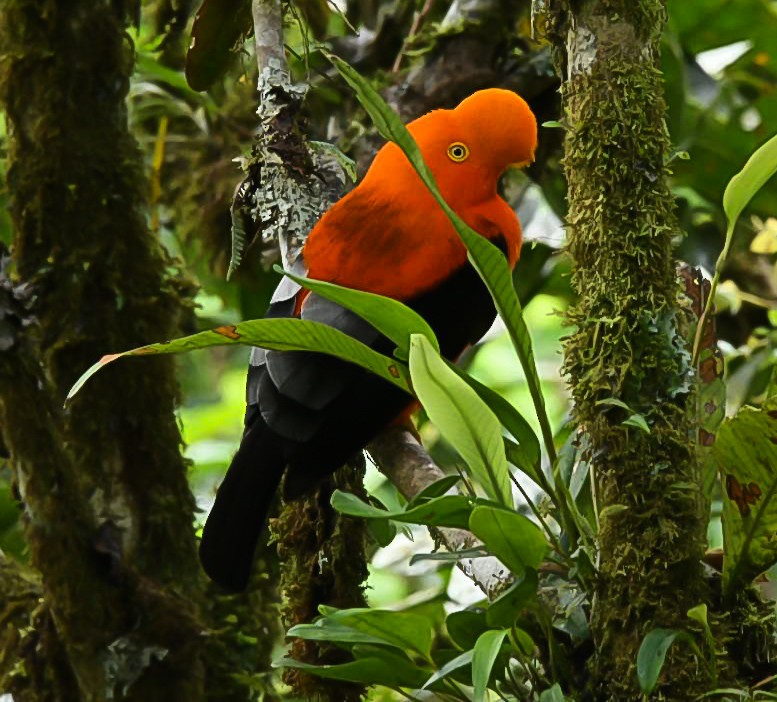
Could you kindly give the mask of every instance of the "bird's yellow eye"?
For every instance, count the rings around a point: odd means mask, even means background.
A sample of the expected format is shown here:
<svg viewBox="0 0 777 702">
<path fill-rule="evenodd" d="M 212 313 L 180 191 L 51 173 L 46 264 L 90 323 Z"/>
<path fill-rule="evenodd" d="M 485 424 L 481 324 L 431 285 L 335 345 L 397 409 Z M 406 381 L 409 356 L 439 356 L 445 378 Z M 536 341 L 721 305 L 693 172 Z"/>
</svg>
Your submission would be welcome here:
<svg viewBox="0 0 777 702">
<path fill-rule="evenodd" d="M 467 159 L 470 153 L 469 149 L 463 142 L 454 142 L 448 147 L 447 152 L 449 158 L 455 162 L 461 162 Z"/>
</svg>

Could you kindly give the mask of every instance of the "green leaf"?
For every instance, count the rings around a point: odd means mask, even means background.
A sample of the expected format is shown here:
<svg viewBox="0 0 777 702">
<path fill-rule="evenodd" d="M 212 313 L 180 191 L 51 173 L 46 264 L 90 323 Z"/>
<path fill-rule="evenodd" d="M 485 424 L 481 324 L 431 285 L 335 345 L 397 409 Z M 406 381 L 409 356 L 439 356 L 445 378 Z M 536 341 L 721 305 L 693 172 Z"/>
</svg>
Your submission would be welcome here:
<svg viewBox="0 0 777 702">
<path fill-rule="evenodd" d="M 473 476 L 481 485 L 491 499 L 504 505 L 512 504 L 509 474 L 499 422 L 494 414 L 469 385 L 450 369 L 424 336 L 415 333 L 411 338 L 409 366 L 413 387 L 430 418 L 466 462 Z"/>
<path fill-rule="evenodd" d="M 711 311 L 723 267 L 727 259 L 737 221 L 742 211 L 754 196 L 777 171 L 777 135 L 775 135 L 754 152 L 743 167 L 728 183 L 723 196 L 723 206 L 728 222 L 725 243 L 717 261 L 709 295 L 697 327 L 692 356 L 694 367 L 698 363 L 703 332 L 706 326 L 706 321 Z"/>
<path fill-rule="evenodd" d="M 472 505 L 470 499 L 463 495 L 446 495 L 426 501 L 414 507 L 399 511 L 389 511 L 380 509 L 361 500 L 354 495 L 336 489 L 331 498 L 331 504 L 334 509 L 343 514 L 369 519 L 388 519 L 405 523 L 423 524 L 429 526 L 459 528 L 467 529 L 469 516 L 472 510 Z"/>
<path fill-rule="evenodd" d="M 147 51 L 137 51 L 134 70 L 158 84 L 164 84 L 185 96 L 189 100 L 203 106 L 211 115 L 215 115 L 219 109 L 210 96 L 202 94 L 191 89 L 184 75 L 179 71 L 166 66 L 153 54 Z"/>
<path fill-rule="evenodd" d="M 425 689 L 442 679 L 446 677 L 452 672 L 471 663 L 473 658 L 474 650 L 468 650 L 449 661 L 444 665 L 425 682 L 421 689 Z"/>
<path fill-rule="evenodd" d="M 310 148 L 316 151 L 332 155 L 341 166 L 352 182 L 356 182 L 357 178 L 357 171 L 355 161 L 342 152 L 336 145 L 328 142 L 309 140 L 307 143 Z"/>
<path fill-rule="evenodd" d="M 648 694 L 652 692 L 656 685 L 665 660 L 666 652 L 674 641 L 682 632 L 672 629 L 657 628 L 649 632 L 645 637 L 640 647 L 637 658 L 637 672 L 640 688 L 643 693 Z"/>
<path fill-rule="evenodd" d="M 505 257 L 498 248 L 472 229 L 451 209 L 442 196 L 431 172 L 424 162 L 418 146 L 397 115 L 370 84 L 342 59 L 331 54 L 325 55 L 352 88 L 380 133 L 400 147 L 430 192 L 447 215 L 468 250 L 471 262 L 487 286 L 519 357 L 538 417 L 547 451 L 551 461 L 556 460 L 552 432 L 548 418 L 533 352 L 531 339 L 523 317 L 522 308 L 514 287 L 511 270 Z"/>
<path fill-rule="evenodd" d="M 291 627 L 287 632 L 288 636 L 300 638 L 305 640 L 326 641 L 349 643 L 372 643 L 381 644 L 386 643 L 383 638 L 362 632 L 349 627 L 333 622 L 327 618 L 322 618 L 311 624 L 302 624 Z"/>
<path fill-rule="evenodd" d="M 525 475 L 533 480 L 538 485 L 542 487 L 543 483 L 541 481 L 543 477 L 539 469 L 535 469 L 534 465 L 529 461 L 523 447 L 508 437 L 503 438 L 505 454 L 509 463 L 522 471 Z"/>
<path fill-rule="evenodd" d="M 320 323 L 296 319 L 261 319 L 242 322 L 236 325 L 227 325 L 174 340 L 152 344 L 116 354 L 104 356 L 79 378 L 68 393 L 67 400 L 71 399 L 91 376 L 110 362 L 125 356 L 139 356 L 181 353 L 215 346 L 239 344 L 277 350 L 302 350 L 315 351 L 332 355 L 362 366 L 411 394 L 407 369 L 404 364 L 374 351 L 362 343 L 344 333 Z"/>
<path fill-rule="evenodd" d="M 507 634 L 507 630 L 489 630 L 480 635 L 475 645 L 472 660 L 472 676 L 474 691 L 473 698 L 475 702 L 487 702 L 487 688 L 492 669 L 504 639 Z"/>
<path fill-rule="evenodd" d="M 435 350 L 439 352 L 439 344 L 433 331 L 426 321 L 416 312 L 397 300 L 372 293 L 347 288 L 330 283 L 296 275 L 277 265 L 273 268 L 319 295 L 353 311 L 368 322 L 407 353 L 412 334 L 420 334 L 428 340 Z"/>
<path fill-rule="evenodd" d="M 777 402 L 769 401 L 762 410 L 744 406 L 735 416 L 722 424 L 713 448 L 713 455 L 719 467 L 724 492 L 722 521 L 725 556 L 723 578 L 724 592 L 731 594 L 777 562 L 777 504 Z"/>
<path fill-rule="evenodd" d="M 631 413 L 634 412 L 628 404 L 617 398 L 607 398 L 599 400 L 595 403 L 598 406 L 613 406 L 621 408 Z"/>
<path fill-rule="evenodd" d="M 777 135 L 775 135 L 755 151 L 750 157 L 740 172 L 735 175 L 729 182 L 723 196 L 723 205 L 729 224 L 729 229 L 732 230 L 742 211 L 754 196 L 777 171 Z"/>
<path fill-rule="evenodd" d="M 538 580 L 536 571 L 530 568 L 525 571 L 523 576 L 510 586 L 511 587 L 490 604 L 486 612 L 486 620 L 489 626 L 508 628 L 513 626 L 518 615 L 535 600 L 538 586 Z"/>
<path fill-rule="evenodd" d="M 565 698 L 561 689 L 560 685 L 557 683 L 550 688 L 543 691 L 540 695 L 539 702 L 565 702 Z"/>
<path fill-rule="evenodd" d="M 514 465 L 519 468 L 543 488 L 544 476 L 539 475 L 541 454 L 539 442 L 536 435 L 530 425 L 517 409 L 498 393 L 474 378 L 456 365 L 449 363 L 450 367 L 473 388 L 481 399 L 485 402 L 498 418 L 502 425 L 518 442 L 512 450 L 512 459 L 516 461 Z"/>
<path fill-rule="evenodd" d="M 240 41 L 252 31 L 251 0 L 204 0 L 194 19 L 191 44 L 187 53 L 185 71 L 187 80 L 192 89 L 199 91 L 205 90 L 226 71 L 235 56 L 234 50 Z"/>
<path fill-rule="evenodd" d="M 469 649 L 473 648 L 478 638 L 481 634 L 489 629 L 486 619 L 486 612 L 481 609 L 466 609 L 449 614 L 445 621 L 447 632 L 453 642 L 462 649 Z"/>
<path fill-rule="evenodd" d="M 517 512 L 484 506 L 478 506 L 473 510 L 469 520 L 470 531 L 481 540 L 491 553 L 507 566 L 516 577 L 523 577 L 527 568 L 537 569 L 542 562 L 547 550 L 547 543 L 541 529 L 528 519 Z"/>
<path fill-rule="evenodd" d="M 428 671 L 409 661 L 406 657 L 384 650 L 379 655 L 367 656 L 346 664 L 326 665 L 318 666 L 301 662 L 290 658 L 282 658 L 273 662 L 273 667 L 292 668 L 302 670 L 322 678 L 335 679 L 371 685 L 382 685 L 394 688 L 401 687 L 420 688 L 428 677 Z"/>
<path fill-rule="evenodd" d="M 431 499 L 442 496 L 446 493 L 462 479 L 460 475 L 448 475 L 428 485 L 411 500 L 408 503 L 408 509 L 415 507 Z"/>
<path fill-rule="evenodd" d="M 702 603 L 688 610 L 687 616 L 702 625 L 706 630 L 709 626 L 708 621 L 708 612 L 706 604 Z"/>
<path fill-rule="evenodd" d="M 643 415 L 635 413 L 622 422 L 623 425 L 633 426 L 640 429 L 646 433 L 650 434 L 650 428 L 648 424 Z"/>
<path fill-rule="evenodd" d="M 327 619 L 336 625 L 349 627 L 357 631 L 381 639 L 383 643 L 393 646 L 403 651 L 413 651 L 426 659 L 430 659 L 433 632 L 430 623 L 425 617 L 413 613 L 363 608 L 359 609 L 338 610 L 327 615 Z"/>
</svg>

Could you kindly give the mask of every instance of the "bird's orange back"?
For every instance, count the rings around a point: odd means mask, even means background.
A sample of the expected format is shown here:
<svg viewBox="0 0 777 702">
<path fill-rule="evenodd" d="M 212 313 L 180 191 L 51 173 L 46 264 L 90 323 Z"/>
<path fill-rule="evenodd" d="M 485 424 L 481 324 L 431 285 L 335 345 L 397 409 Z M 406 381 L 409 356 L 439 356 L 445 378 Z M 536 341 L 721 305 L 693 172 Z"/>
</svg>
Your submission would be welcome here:
<svg viewBox="0 0 777 702">
<path fill-rule="evenodd" d="M 362 182 L 328 211 L 312 231 L 302 252 L 311 277 L 400 299 L 407 299 L 432 288 L 465 262 L 466 252 L 455 230 L 399 148 L 391 142 L 380 149 Z M 504 237 L 511 266 L 517 260 L 521 238 L 520 224 L 512 210 L 497 193 L 498 178 L 509 165 L 531 162 L 536 144 L 536 120 L 524 100 L 510 91 L 492 89 L 476 92 L 453 110 L 435 110 L 407 125 L 447 202 L 473 229 L 488 238 Z"/>
</svg>

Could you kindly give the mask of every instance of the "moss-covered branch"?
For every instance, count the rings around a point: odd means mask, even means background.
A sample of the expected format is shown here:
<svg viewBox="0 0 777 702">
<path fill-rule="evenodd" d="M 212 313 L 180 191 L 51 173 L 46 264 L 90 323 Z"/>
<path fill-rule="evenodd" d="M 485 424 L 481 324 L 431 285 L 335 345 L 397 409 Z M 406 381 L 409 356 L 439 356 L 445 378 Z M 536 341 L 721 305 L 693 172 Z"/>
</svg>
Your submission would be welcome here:
<svg viewBox="0 0 777 702">
<path fill-rule="evenodd" d="M 564 118 L 566 123 L 565 170 L 568 183 L 568 248 L 574 259 L 573 284 L 580 300 L 567 313 L 573 329 L 565 344 L 565 366 L 573 392 L 577 418 L 588 433 L 601 515 L 599 577 L 594 599 L 592 629 L 597 648 L 595 676 L 599 699 L 640 699 L 635 670 L 637 652 L 645 634 L 653 627 L 688 628 L 687 610 L 707 599 L 701 564 L 705 544 L 706 508 L 689 435 L 688 411 L 690 375 L 689 355 L 678 332 L 678 286 L 671 243 L 678 230 L 667 180 L 668 139 L 659 61 L 659 42 L 666 14 L 662 0 L 587 0 L 581 3 L 553 2 L 548 19 L 561 71 Z M 668 699 L 687 700 L 705 689 L 705 677 L 690 659 L 689 649 L 675 647 L 661 689 Z M 635 412 L 645 419 L 650 431 L 624 422 Z M 631 409 L 607 402 L 613 398 Z"/>
</svg>

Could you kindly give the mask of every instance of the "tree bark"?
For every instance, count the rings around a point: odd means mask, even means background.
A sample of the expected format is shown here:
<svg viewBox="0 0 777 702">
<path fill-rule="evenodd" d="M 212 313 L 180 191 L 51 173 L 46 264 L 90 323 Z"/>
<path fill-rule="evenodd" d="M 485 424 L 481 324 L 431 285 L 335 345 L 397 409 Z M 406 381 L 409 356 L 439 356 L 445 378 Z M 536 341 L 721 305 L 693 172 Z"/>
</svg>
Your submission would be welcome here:
<svg viewBox="0 0 777 702">
<path fill-rule="evenodd" d="M 283 29 L 283 7 L 280 0 L 253 0 L 252 9 L 259 76 L 258 82 L 260 127 L 247 179 L 239 190 L 244 192 L 237 205 L 247 212 L 272 250 L 279 249 L 283 263 L 288 267 L 297 259 L 306 235 L 321 215 L 342 193 L 345 176 L 336 161 L 310 149 L 300 127 L 300 108 L 306 89 L 293 83 L 286 60 Z M 343 608 L 366 606 L 363 589 L 367 574 L 365 548 L 366 528 L 364 522 L 337 514 L 330 505 L 331 494 L 336 488 L 363 494 L 363 464 L 356 461 L 320 483 L 304 498 L 282 506 L 279 517 L 271 522 L 281 565 L 280 589 L 283 594 L 282 619 L 287 628 L 314 619 L 321 604 Z M 364 685 L 320 678 L 298 670 L 286 670 L 283 678 L 300 698 L 336 702 L 358 702 L 365 694 Z M 292 641 L 291 654 L 295 659 L 317 664 L 342 662 L 348 658 L 341 649 L 331 644 L 296 639 Z"/>
<path fill-rule="evenodd" d="M 692 376 L 689 355 L 678 330 L 678 286 L 671 239 L 679 232 L 667 179 L 668 138 L 659 61 L 659 42 L 666 14 L 663 1 L 587 0 L 579 3 L 551 2 L 545 18 L 562 76 L 563 119 L 566 131 L 564 164 L 568 186 L 568 248 L 574 259 L 573 286 L 580 299 L 567 313 L 574 330 L 565 341 L 565 365 L 574 398 L 576 418 L 589 434 L 591 461 L 600 516 L 598 577 L 592 605 L 592 631 L 597 651 L 594 673 L 597 700 L 641 700 L 635 668 L 638 650 L 645 635 L 654 627 L 689 628 L 688 610 L 708 599 L 701 563 L 704 548 L 707 510 L 690 437 L 689 401 Z M 667 700 L 689 700 L 705 690 L 704 667 L 691 660 L 688 648 L 677 644 L 671 651 L 658 688 Z M 647 430 L 623 422 L 636 412 L 647 421 Z"/>
</svg>

